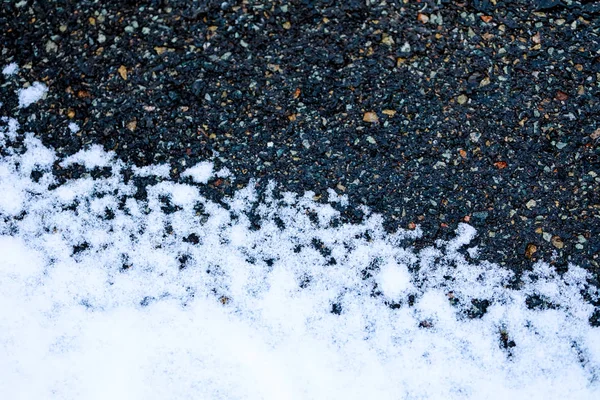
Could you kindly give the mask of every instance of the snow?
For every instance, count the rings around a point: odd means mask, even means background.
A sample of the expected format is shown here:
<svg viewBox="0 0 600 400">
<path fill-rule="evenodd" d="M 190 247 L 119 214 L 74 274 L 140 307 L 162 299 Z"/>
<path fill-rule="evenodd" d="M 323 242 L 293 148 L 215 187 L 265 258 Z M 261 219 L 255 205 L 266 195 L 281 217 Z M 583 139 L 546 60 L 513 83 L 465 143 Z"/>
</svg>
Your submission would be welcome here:
<svg viewBox="0 0 600 400">
<path fill-rule="evenodd" d="M 182 173 L 182 177 L 191 177 L 194 182 L 199 183 L 206 184 L 213 175 L 213 170 L 214 166 L 212 162 L 205 161 L 199 163 L 193 167 L 186 170 Z"/>
<path fill-rule="evenodd" d="M 16 118 L 0 118 L 0 374 L 0 392 L 6 398 L 35 399 L 402 399 L 600 399 L 600 329 L 588 324 L 594 308 L 584 297 L 598 299 L 598 291 L 587 284 L 589 273 L 572 264 L 563 275 L 542 261 L 523 274 L 518 290 L 513 287 L 513 272 L 486 261 L 468 261 L 475 228 L 460 223 L 453 239 L 418 249 L 414 245 L 422 230 L 386 232 L 381 217 L 330 190 L 328 199 L 338 207 L 362 207 L 367 216 L 360 224 L 336 224 L 339 213 L 332 205 L 314 202 L 314 193 L 273 195 L 276 184 L 271 181 L 264 196 L 258 196 L 255 180 L 219 205 L 203 195 L 204 186 L 170 179 L 168 165 L 134 168 L 117 159 L 115 154 L 94 145 L 62 160 L 31 133 L 21 133 Z M 54 167 L 111 168 L 111 177 L 95 178 L 85 175 L 59 183 L 52 172 Z M 125 180 L 126 170 L 137 176 L 160 175 L 162 182 L 146 186 L 147 198 L 137 198 L 133 179 Z M 203 162 L 185 172 L 197 183 L 206 183 L 213 174 L 213 163 Z M 554 305 L 551 309 L 529 309 L 525 301 L 535 295 Z M 490 303 L 481 317 L 469 317 L 483 299 Z M 251 226 L 250 211 L 260 216 L 259 228 Z"/>
<path fill-rule="evenodd" d="M 5 77 L 11 76 L 17 73 L 19 68 L 17 64 L 13 62 L 7 65 L 3 68 L 2 73 Z"/>
<path fill-rule="evenodd" d="M 80 128 L 76 123 L 72 122 L 68 124 L 68 127 L 71 133 L 78 133 L 80 130 Z"/>
<path fill-rule="evenodd" d="M 34 82 L 32 85 L 26 88 L 19 89 L 17 92 L 19 101 L 19 108 L 25 108 L 38 101 L 47 93 L 47 86 L 42 83 L 38 82 Z"/>
</svg>

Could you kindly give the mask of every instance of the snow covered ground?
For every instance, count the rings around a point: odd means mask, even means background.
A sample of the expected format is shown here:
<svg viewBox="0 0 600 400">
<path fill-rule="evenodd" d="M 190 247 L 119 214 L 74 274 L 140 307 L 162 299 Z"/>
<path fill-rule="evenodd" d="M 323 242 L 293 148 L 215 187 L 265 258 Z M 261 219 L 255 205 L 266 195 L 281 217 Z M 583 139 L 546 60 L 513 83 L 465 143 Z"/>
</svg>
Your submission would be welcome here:
<svg viewBox="0 0 600 400">
<path fill-rule="evenodd" d="M 454 239 L 419 251 L 410 246 L 420 230 L 385 233 L 380 216 L 368 214 L 361 225 L 336 224 L 337 212 L 332 206 L 314 203 L 312 193 L 271 196 L 260 202 L 252 184 L 241 190 L 224 207 L 202 196 L 202 186 L 216 174 L 209 160 L 187 172 L 199 184 L 192 186 L 167 179 L 147 188 L 148 200 L 135 200 L 135 187 L 123 177 L 124 163 L 95 146 L 61 161 L 31 133 L 21 132 L 18 121 L 7 115 L 0 122 L 0 391 L 6 399 L 502 399 L 600 399 L 600 329 L 588 325 L 594 309 L 583 296 L 596 297 L 598 292 L 586 284 L 587 272 L 573 264 L 563 275 L 541 262 L 514 287 L 511 272 L 476 257 L 477 249 L 468 245 L 476 233 L 470 225 L 460 224 Z M 50 167 L 57 161 L 64 169 L 77 164 L 86 168 L 111 167 L 112 175 L 105 178 L 82 177 L 59 184 Z M 41 99 L 47 88 L 36 85 L 18 94 L 22 108 Z M 132 169 L 140 176 L 169 176 L 166 167 Z M 246 214 L 254 207 L 263 219 L 259 230 L 253 229 Z M 359 207 L 330 191 L 330 201 L 349 207 Z M 532 298 L 549 306 L 528 308 Z"/>
</svg>

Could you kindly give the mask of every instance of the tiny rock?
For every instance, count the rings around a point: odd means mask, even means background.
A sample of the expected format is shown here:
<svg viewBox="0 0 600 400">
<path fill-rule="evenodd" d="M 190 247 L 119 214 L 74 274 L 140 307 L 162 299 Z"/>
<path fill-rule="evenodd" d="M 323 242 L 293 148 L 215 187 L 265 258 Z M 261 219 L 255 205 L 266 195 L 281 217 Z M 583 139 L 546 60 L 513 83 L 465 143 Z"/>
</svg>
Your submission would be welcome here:
<svg viewBox="0 0 600 400">
<path fill-rule="evenodd" d="M 128 76 L 127 73 L 127 69 L 125 66 L 121 65 L 118 69 L 118 72 L 121 77 L 123 80 L 127 80 Z"/>
<path fill-rule="evenodd" d="M 129 122 L 128 122 L 126 126 L 128 130 L 133 131 L 131 132 L 135 131 L 135 130 L 137 126 L 137 122 L 135 119 Z"/>
<path fill-rule="evenodd" d="M 556 92 L 555 99 L 559 101 L 565 101 L 568 99 L 568 95 L 564 92 L 559 90 L 559 91 Z"/>
<path fill-rule="evenodd" d="M 537 246 L 535 244 L 531 243 L 529 243 L 526 248 L 525 253 L 525 257 L 529 259 L 531 259 L 533 255 L 537 250 Z"/>
<path fill-rule="evenodd" d="M 363 117 L 363 121 L 372 123 L 376 123 L 380 121 L 379 120 L 377 114 L 374 112 L 366 112 Z"/>
<path fill-rule="evenodd" d="M 532 199 L 533 200 L 531 200 L 526 203 L 526 207 L 529 209 L 531 209 L 535 207 L 536 207 L 537 203 L 536 201 Z"/>
<path fill-rule="evenodd" d="M 57 52 L 58 48 L 57 44 L 52 41 L 48 41 L 45 46 L 45 48 L 46 52 L 50 53 L 53 52 Z"/>
<path fill-rule="evenodd" d="M 381 42 L 386 45 L 391 46 L 395 43 L 392 37 L 384 34 L 384 35 Z"/>
<path fill-rule="evenodd" d="M 558 236 L 554 235 L 556 236 L 552 236 L 551 241 L 551 242 L 554 247 L 558 249 L 562 249 L 564 247 L 564 243 L 562 239 Z"/>
<path fill-rule="evenodd" d="M 468 98 L 465 94 L 458 96 L 457 101 L 457 102 L 461 105 L 465 104 L 468 100 Z"/>
<path fill-rule="evenodd" d="M 420 12 L 417 16 L 418 21 L 424 24 L 428 23 L 429 22 L 429 18 L 428 15 L 421 13 Z"/>
</svg>

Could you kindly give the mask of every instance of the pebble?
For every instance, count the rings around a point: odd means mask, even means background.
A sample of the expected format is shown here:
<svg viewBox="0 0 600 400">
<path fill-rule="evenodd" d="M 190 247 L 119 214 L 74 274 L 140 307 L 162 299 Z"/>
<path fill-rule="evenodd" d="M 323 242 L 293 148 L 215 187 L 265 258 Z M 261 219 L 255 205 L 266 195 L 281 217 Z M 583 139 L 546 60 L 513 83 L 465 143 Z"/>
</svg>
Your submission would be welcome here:
<svg viewBox="0 0 600 400">
<path fill-rule="evenodd" d="M 375 123 L 379 122 L 379 119 L 376 113 L 374 112 L 365 112 L 363 116 L 363 121 L 373 123 Z"/>
</svg>

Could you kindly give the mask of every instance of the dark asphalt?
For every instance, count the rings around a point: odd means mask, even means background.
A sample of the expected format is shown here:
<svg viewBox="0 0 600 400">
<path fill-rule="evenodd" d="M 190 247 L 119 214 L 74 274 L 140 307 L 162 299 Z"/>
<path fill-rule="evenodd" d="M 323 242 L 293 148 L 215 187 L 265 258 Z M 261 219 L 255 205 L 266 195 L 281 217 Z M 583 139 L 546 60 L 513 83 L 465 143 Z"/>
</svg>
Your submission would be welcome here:
<svg viewBox="0 0 600 400">
<path fill-rule="evenodd" d="M 275 179 L 283 189 L 301 193 L 309 189 L 325 199 L 328 187 L 348 196 L 353 204 L 361 203 L 384 215 L 388 228 L 422 226 L 426 235 L 420 246 L 451 235 L 459 222 L 467 221 L 478 229 L 481 257 L 519 271 L 539 260 L 551 262 L 561 271 L 570 261 L 589 269 L 600 279 L 600 36 L 600 4 L 588 1 L 531 0 L 393 1 L 112 1 L 2 1 L 0 10 L 0 50 L 2 65 L 15 61 L 21 66 L 18 79 L 0 81 L 4 112 L 37 116 L 22 123 L 63 154 L 71 154 L 87 144 L 98 143 L 136 165 L 170 162 L 173 176 L 197 162 L 215 156 L 217 164 L 229 167 L 237 180 L 217 179 L 209 184 L 214 198 L 229 194 L 252 178 Z M 15 88 L 40 80 L 49 86 L 48 99 L 23 111 L 16 110 Z M 343 210 L 344 220 L 359 221 L 363 213 L 352 207 Z M 72 120 L 83 128 L 74 136 L 66 127 Z"/>
</svg>

